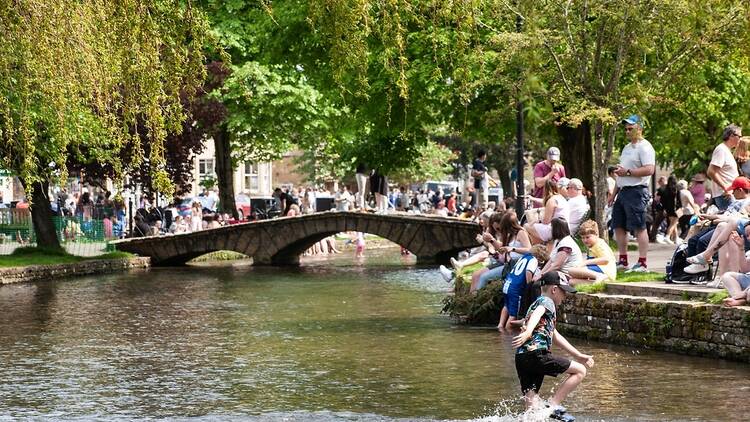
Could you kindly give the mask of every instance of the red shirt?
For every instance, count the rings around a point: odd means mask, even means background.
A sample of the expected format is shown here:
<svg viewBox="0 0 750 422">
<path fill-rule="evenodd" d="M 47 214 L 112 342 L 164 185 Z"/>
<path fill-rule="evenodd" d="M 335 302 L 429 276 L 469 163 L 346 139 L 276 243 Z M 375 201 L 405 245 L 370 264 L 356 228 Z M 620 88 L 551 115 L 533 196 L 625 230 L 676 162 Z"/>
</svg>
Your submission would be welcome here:
<svg viewBox="0 0 750 422">
<path fill-rule="evenodd" d="M 534 166 L 533 173 L 534 180 L 538 177 L 544 177 L 552 171 L 552 167 L 548 165 L 546 160 L 542 160 Z M 534 184 L 534 188 L 532 191 L 532 196 L 538 198 L 544 198 L 544 187 L 537 187 Z M 566 177 L 565 169 L 561 166 L 560 170 L 551 180 L 556 183 L 560 178 Z"/>
</svg>

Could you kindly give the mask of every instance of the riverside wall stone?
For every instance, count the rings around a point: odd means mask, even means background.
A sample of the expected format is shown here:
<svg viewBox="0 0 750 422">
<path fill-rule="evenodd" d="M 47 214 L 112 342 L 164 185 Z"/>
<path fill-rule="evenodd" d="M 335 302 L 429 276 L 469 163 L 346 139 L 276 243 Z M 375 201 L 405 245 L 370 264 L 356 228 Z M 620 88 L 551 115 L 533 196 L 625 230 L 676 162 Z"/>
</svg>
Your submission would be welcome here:
<svg viewBox="0 0 750 422">
<path fill-rule="evenodd" d="M 76 263 L 47 265 L 35 265 L 20 267 L 16 267 L 0 268 L 0 284 L 5 284 L 35 281 L 50 280 L 63 277 L 110 273 L 134 269 L 150 267 L 150 257 L 136 257 L 134 258 L 91 260 Z"/>
<path fill-rule="evenodd" d="M 591 339 L 604 342 L 621 344 L 700 356 L 717 357 L 750 363 L 750 308 L 744 307 L 731 308 L 698 302 L 666 300 L 652 297 L 641 297 L 600 294 L 576 294 L 562 304 L 558 317 L 558 329 L 566 335 Z"/>
</svg>

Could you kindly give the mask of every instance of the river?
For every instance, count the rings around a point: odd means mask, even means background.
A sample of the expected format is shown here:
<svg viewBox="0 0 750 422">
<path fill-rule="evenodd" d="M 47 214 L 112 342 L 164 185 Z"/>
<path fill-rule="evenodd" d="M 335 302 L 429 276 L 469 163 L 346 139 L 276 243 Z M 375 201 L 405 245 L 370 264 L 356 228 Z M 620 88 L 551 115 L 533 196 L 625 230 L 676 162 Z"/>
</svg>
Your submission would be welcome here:
<svg viewBox="0 0 750 422">
<path fill-rule="evenodd" d="M 87 420 L 175 419 L 193 417 L 212 420 L 298 420 L 329 421 L 465 420 L 514 421 L 522 407 L 509 338 L 491 330 L 456 326 L 438 311 L 449 288 L 433 268 L 419 268 L 393 251 L 369 251 L 365 261 L 357 263 L 349 253 L 330 259 L 306 259 L 300 268 L 254 268 L 246 266 L 208 266 L 166 269 L 0 287 L 0 420 L 23 418 Z M 750 389 L 750 365 L 616 346 L 571 339 L 581 350 L 595 354 L 596 365 L 566 405 L 579 421 L 620 421 L 745 420 Z M 558 380 L 547 378 L 542 392 L 548 393 Z"/>
</svg>

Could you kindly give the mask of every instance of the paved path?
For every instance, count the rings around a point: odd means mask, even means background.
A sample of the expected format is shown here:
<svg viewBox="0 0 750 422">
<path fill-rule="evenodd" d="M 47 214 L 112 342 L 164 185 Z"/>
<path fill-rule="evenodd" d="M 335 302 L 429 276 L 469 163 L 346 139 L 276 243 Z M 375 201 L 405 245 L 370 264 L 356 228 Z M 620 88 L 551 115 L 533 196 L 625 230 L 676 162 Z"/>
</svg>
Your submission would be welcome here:
<svg viewBox="0 0 750 422">
<path fill-rule="evenodd" d="M 650 271 L 665 273 L 666 264 L 671 258 L 676 247 L 675 245 L 664 245 L 656 243 L 649 243 L 648 262 L 648 267 Z M 629 251 L 628 256 L 629 264 L 631 265 L 638 261 L 638 251 Z M 617 259 L 617 254 L 615 251 L 615 256 Z"/>
</svg>

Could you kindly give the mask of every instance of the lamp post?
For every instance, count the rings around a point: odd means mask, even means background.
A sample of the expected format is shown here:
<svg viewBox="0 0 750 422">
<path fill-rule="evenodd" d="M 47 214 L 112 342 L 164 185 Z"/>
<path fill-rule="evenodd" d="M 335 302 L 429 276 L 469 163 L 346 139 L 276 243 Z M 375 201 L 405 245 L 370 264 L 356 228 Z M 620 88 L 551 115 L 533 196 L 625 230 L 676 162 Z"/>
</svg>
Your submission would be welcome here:
<svg viewBox="0 0 750 422">
<path fill-rule="evenodd" d="M 516 170 L 516 202 L 515 206 L 518 220 L 520 221 L 524 213 L 525 205 L 524 166 L 524 119 L 523 112 L 524 104 L 520 97 L 520 86 L 518 96 L 516 107 Z M 520 33 L 523 28 L 523 17 L 517 13 L 516 22 L 516 31 Z"/>
</svg>

